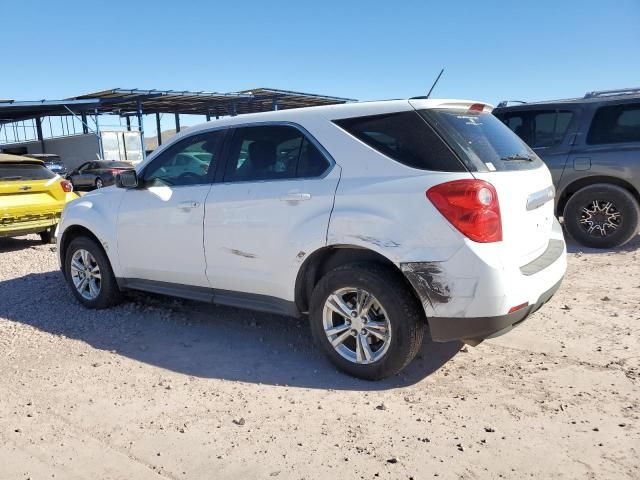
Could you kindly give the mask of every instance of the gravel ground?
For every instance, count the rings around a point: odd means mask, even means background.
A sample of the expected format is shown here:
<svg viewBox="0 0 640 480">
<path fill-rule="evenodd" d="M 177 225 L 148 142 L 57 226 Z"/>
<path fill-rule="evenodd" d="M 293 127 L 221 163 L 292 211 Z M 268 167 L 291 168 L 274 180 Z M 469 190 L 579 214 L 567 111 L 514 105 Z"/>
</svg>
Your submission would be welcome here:
<svg viewBox="0 0 640 480">
<path fill-rule="evenodd" d="M 87 311 L 69 293 L 57 268 L 54 249 L 31 236 L 0 242 L 0 479 L 99 479 L 380 478 L 511 478 L 640 479 L 640 293 L 639 238 L 618 252 L 580 251 L 573 246 L 563 288 L 545 308 L 507 335 L 472 348 L 457 343 L 435 344 L 426 341 L 417 360 L 400 376 L 377 383 L 358 381 L 335 371 L 310 343 L 310 330 L 304 321 L 143 295 L 134 296 L 121 306 L 107 311 Z"/>
</svg>

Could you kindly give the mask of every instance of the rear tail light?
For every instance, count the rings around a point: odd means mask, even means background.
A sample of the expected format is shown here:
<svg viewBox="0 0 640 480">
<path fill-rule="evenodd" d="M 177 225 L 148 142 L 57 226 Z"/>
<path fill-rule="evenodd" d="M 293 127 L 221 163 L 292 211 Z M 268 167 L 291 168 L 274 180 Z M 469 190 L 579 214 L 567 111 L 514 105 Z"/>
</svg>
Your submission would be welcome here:
<svg viewBox="0 0 640 480">
<path fill-rule="evenodd" d="M 60 184 L 64 192 L 69 193 L 73 191 L 73 185 L 67 180 L 61 180 Z"/>
<path fill-rule="evenodd" d="M 497 193 L 493 185 L 482 180 L 469 179 L 448 182 L 434 186 L 425 193 L 427 197 L 444 217 L 457 229 L 471 240 L 482 243 L 498 242 L 502 240 L 502 232 L 501 217 Z"/>
</svg>

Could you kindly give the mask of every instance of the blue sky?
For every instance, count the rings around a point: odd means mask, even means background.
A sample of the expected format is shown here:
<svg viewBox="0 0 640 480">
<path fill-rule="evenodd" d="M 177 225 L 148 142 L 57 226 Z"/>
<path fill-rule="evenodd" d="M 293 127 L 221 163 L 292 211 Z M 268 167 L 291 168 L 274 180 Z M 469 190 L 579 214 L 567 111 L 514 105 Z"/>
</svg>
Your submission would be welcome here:
<svg viewBox="0 0 640 480">
<path fill-rule="evenodd" d="M 496 103 L 503 99 L 535 100 L 581 95 L 590 90 L 640 85 L 640 0 L 598 1 L 399 1 L 292 1 L 236 2 L 142 1 L 58 1 L 1 0 L 2 22 L 0 97 L 23 100 L 61 98 L 108 88 L 126 88 L 231 91 L 263 86 L 357 98 L 362 100 L 406 97 L 425 94 L 441 67 L 446 70 L 433 96 L 471 98 Z"/>
</svg>

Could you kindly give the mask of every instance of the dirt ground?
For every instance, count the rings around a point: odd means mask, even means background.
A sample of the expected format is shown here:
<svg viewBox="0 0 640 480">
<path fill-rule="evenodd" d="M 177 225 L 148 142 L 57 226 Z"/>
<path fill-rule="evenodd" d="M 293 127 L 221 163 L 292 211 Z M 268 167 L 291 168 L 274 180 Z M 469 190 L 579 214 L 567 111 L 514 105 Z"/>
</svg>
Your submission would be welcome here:
<svg viewBox="0 0 640 480">
<path fill-rule="evenodd" d="M 639 479 L 640 469 L 640 238 L 617 252 L 585 251 L 571 246 L 568 274 L 559 292 L 548 305 L 511 333 L 473 348 L 454 343 L 436 344 L 426 341 L 417 360 L 400 376 L 378 383 L 359 381 L 337 372 L 311 344 L 309 329 L 305 321 L 141 295 L 110 311 L 86 311 L 71 297 L 57 268 L 53 246 L 39 244 L 36 237 L 0 241 L 0 479 L 241 479 L 264 478 L 301 479 L 416 479 L 435 478 Z"/>
</svg>

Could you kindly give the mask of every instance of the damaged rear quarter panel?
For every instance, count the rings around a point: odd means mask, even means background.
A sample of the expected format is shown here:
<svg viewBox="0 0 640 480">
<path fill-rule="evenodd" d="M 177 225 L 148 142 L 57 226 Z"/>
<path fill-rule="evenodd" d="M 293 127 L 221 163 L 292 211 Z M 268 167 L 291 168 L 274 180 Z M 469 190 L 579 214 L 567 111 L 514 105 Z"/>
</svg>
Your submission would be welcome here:
<svg viewBox="0 0 640 480">
<path fill-rule="evenodd" d="M 475 296 L 479 280 L 477 277 L 457 277 L 447 270 L 445 265 L 441 262 L 409 262 L 400 264 L 400 268 L 417 293 L 421 301 L 427 317 L 432 316 L 465 316 L 467 307 Z"/>
<path fill-rule="evenodd" d="M 442 216 L 426 197 L 425 191 L 435 184 L 459 178 L 468 178 L 469 173 L 426 172 L 405 167 L 377 153 L 371 157 L 361 158 L 358 164 L 352 166 L 350 162 L 343 162 L 343 174 L 336 193 L 335 202 L 330 221 L 327 238 L 329 245 L 352 245 L 376 251 L 398 265 L 403 262 L 443 261 L 452 256 L 463 244 L 461 236 Z M 373 170 L 378 161 L 382 162 L 379 172 L 386 172 L 386 177 Z"/>
</svg>

